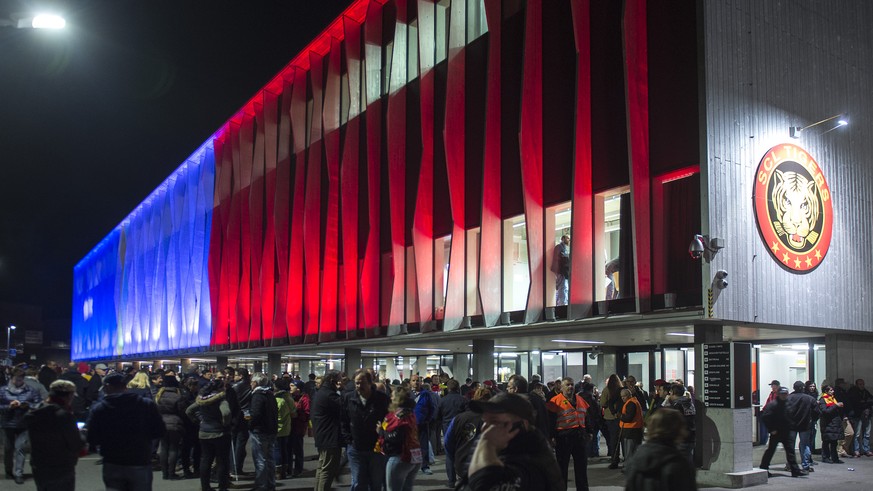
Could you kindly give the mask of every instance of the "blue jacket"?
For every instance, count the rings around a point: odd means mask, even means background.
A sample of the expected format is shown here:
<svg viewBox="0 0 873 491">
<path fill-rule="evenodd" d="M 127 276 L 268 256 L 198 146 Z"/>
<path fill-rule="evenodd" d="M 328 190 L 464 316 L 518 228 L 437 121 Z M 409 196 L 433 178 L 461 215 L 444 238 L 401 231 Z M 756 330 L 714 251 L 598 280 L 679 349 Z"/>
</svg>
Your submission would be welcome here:
<svg viewBox="0 0 873 491">
<path fill-rule="evenodd" d="M 429 386 L 417 394 L 415 398 L 416 404 L 414 411 L 418 425 L 430 423 L 435 420 L 438 403 L 436 398 L 437 396 L 430 390 Z"/>
<path fill-rule="evenodd" d="M 10 381 L 8 385 L 0 387 L 0 427 L 13 429 L 21 427 L 21 423 L 24 417 L 30 409 L 33 409 L 41 403 L 40 393 L 25 383 L 21 387 L 17 387 Z M 10 407 L 12 401 L 20 401 L 21 405 L 15 408 Z"/>
</svg>

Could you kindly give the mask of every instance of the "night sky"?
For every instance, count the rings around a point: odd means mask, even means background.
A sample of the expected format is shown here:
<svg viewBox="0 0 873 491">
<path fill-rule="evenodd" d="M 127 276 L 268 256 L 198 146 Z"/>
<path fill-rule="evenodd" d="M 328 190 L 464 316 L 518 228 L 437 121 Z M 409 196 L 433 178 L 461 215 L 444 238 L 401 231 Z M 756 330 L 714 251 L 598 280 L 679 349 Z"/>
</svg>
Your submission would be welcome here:
<svg viewBox="0 0 873 491">
<path fill-rule="evenodd" d="M 73 266 L 196 149 L 348 6 L 350 0 L 67 0 L 67 28 L 61 31 L 28 30 L 0 27 L 0 227 L 0 302 L 42 306 L 44 319 L 71 318 Z M 0 0 L 0 18 L 5 18 L 40 0 Z"/>
</svg>

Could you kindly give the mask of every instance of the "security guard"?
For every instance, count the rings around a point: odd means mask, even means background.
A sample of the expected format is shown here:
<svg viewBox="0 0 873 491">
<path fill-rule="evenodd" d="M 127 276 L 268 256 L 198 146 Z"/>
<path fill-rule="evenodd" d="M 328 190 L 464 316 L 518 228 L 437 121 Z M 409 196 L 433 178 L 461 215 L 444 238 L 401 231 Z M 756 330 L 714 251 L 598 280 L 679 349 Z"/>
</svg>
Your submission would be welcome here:
<svg viewBox="0 0 873 491">
<path fill-rule="evenodd" d="M 566 483 L 568 478 L 568 469 L 571 455 L 574 461 L 575 477 L 575 486 L 577 490 L 588 490 L 586 445 L 591 438 L 588 421 L 588 412 L 589 404 L 578 394 L 574 393 L 574 380 L 568 376 L 561 380 L 560 392 L 550 400 L 548 406 L 550 411 L 556 415 L 556 420 L 553 436 L 557 461 L 563 477 Z"/>
<path fill-rule="evenodd" d="M 625 462 L 629 461 L 632 457 L 635 450 L 642 443 L 644 427 L 642 406 L 639 401 L 632 395 L 631 391 L 627 389 L 622 389 L 621 394 L 623 405 L 620 416 L 620 426 L 621 438 L 625 454 Z M 609 468 L 613 469 L 618 467 L 617 455 L 614 455 Z"/>
</svg>

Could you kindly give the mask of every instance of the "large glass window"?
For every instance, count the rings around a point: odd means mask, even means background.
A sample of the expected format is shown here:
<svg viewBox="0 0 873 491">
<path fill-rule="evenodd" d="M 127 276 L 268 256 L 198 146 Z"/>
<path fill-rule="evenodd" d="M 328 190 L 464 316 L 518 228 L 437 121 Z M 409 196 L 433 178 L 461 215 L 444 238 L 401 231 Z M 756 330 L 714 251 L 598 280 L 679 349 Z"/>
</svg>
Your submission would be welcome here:
<svg viewBox="0 0 873 491">
<path fill-rule="evenodd" d="M 576 382 L 580 381 L 585 372 L 584 371 L 584 363 L 585 353 L 581 352 L 571 352 L 566 354 L 567 366 L 565 375 L 571 377 Z"/>
<path fill-rule="evenodd" d="M 481 300 L 479 294 L 478 284 L 479 264 L 479 249 L 481 233 L 480 228 L 477 227 L 467 231 L 466 242 L 467 246 L 466 257 L 466 306 L 467 316 L 482 315 Z"/>
<path fill-rule="evenodd" d="M 543 367 L 543 376 L 542 380 L 544 384 L 550 381 L 554 381 L 563 377 L 564 371 L 564 360 L 565 352 L 560 352 L 551 351 L 542 353 Z"/>
<path fill-rule="evenodd" d="M 570 231 L 572 222 L 571 218 L 571 202 L 566 202 L 546 209 L 545 220 L 545 243 L 551 245 L 545 252 L 545 259 L 547 270 L 546 292 L 545 305 L 548 307 L 567 304 L 569 299 L 569 281 L 562 285 L 557 280 L 557 274 L 560 268 L 560 245 L 564 236 L 571 237 Z M 564 292 L 559 292 L 559 286 L 564 286 Z"/>
<path fill-rule="evenodd" d="M 594 241 L 595 267 L 595 273 L 596 285 L 595 300 L 600 301 L 618 298 L 618 294 L 620 290 L 619 275 L 620 236 L 621 232 L 620 221 L 620 196 L 630 190 L 626 187 L 621 187 L 595 195 Z"/>
<path fill-rule="evenodd" d="M 642 382 L 644 391 L 646 390 L 652 379 L 650 379 L 649 352 L 632 352 L 628 354 L 628 375 L 634 376 L 638 382 Z"/>
<path fill-rule="evenodd" d="M 524 216 L 521 215 L 504 221 L 504 253 L 503 257 L 504 271 L 504 311 L 516 311 L 525 310 L 530 286 L 530 274 L 528 252 L 526 223 Z"/>
<path fill-rule="evenodd" d="M 664 349 L 664 367 L 665 365 L 664 379 L 669 380 L 682 379 L 686 384 L 690 382 L 686 379 L 686 363 L 685 350 L 674 348 Z"/>
<path fill-rule="evenodd" d="M 444 319 L 448 280 L 448 276 L 451 247 L 451 235 L 435 239 L 434 252 L 434 260 L 435 268 L 434 272 L 435 310 L 435 320 Z"/>
</svg>

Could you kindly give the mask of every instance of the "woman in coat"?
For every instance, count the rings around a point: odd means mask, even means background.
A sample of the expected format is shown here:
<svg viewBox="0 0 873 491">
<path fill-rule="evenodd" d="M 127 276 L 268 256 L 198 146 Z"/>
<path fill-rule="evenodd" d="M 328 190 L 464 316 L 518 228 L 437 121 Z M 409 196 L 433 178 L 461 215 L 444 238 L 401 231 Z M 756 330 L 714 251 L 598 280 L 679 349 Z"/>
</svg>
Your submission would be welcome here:
<svg viewBox="0 0 873 491">
<path fill-rule="evenodd" d="M 411 397 L 408 389 L 401 387 L 394 391 L 388 413 L 379 428 L 379 438 L 377 444 L 377 450 L 388 457 L 386 468 L 385 482 L 388 491 L 411 491 L 417 473 L 422 463 L 423 458 L 418 438 L 417 424 L 414 412 L 415 402 Z"/>
<path fill-rule="evenodd" d="M 173 376 L 164 376 L 163 385 L 154 398 L 167 430 L 161 440 L 160 449 L 160 463 L 163 480 L 175 480 L 182 479 L 175 472 L 179 457 L 181 444 L 185 430 L 183 419 L 186 407 L 186 400 L 182 393 L 178 380 Z"/>
<path fill-rule="evenodd" d="M 840 464 L 844 462 L 839 459 L 839 455 L 837 449 L 837 441 L 843 438 L 843 428 L 842 424 L 843 414 L 843 403 L 836 400 L 834 396 L 834 387 L 825 384 L 822 388 L 822 396 L 819 400 L 819 406 L 821 413 L 820 423 L 822 442 L 822 455 L 824 463 L 835 463 Z"/>
<path fill-rule="evenodd" d="M 226 398 L 224 380 L 217 379 L 212 381 L 202 388 L 194 403 L 189 406 L 186 411 L 187 416 L 200 425 L 199 436 L 201 447 L 200 478 L 201 484 L 201 491 L 210 491 L 210 473 L 213 459 L 216 463 L 216 473 L 218 477 L 219 491 L 227 491 L 229 487 L 229 474 L 228 465 L 230 454 L 230 432 L 231 414 L 230 407 Z"/>
<path fill-rule="evenodd" d="M 679 450 L 677 445 L 685 441 L 687 432 L 684 414 L 672 408 L 665 408 L 654 411 L 647 423 L 647 441 L 626 461 L 624 469 L 626 480 L 625 489 L 636 491 L 655 491 L 659 490 L 686 491 L 696 490 L 695 471 L 688 459 Z"/>
</svg>

